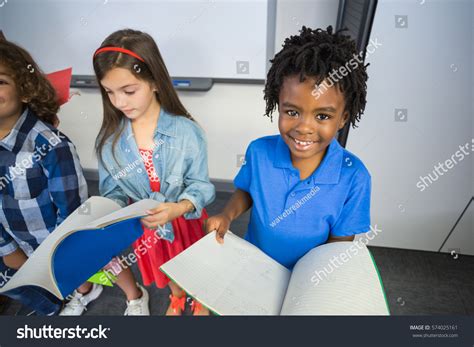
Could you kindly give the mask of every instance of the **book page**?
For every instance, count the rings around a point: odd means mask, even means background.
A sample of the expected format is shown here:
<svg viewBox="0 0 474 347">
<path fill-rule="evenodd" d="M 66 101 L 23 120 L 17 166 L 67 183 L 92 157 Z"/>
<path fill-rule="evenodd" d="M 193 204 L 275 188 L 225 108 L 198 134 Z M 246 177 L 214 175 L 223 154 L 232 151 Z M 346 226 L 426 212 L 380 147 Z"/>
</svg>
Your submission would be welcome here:
<svg viewBox="0 0 474 347">
<path fill-rule="evenodd" d="M 92 196 L 66 218 L 53 232 L 50 236 L 53 234 L 62 234 L 73 230 L 80 229 L 94 221 L 121 209 L 120 205 L 110 199 L 98 196 Z"/>
<path fill-rule="evenodd" d="M 146 216 L 146 210 L 156 208 L 161 203 L 151 199 L 143 199 L 121 209 L 113 212 L 102 217 L 94 220 L 86 225 L 81 227 L 81 229 L 92 227 L 102 228 L 109 225 L 131 218 Z M 91 208 L 98 209 L 102 208 L 99 206 L 91 206 Z"/>
<path fill-rule="evenodd" d="M 226 234 L 224 244 L 219 244 L 215 238 L 215 232 L 212 232 L 160 267 L 164 272 L 188 293 L 214 312 L 221 315 L 279 315 L 290 276 L 290 271 L 265 254 L 255 246 L 230 232 Z"/>
<path fill-rule="evenodd" d="M 49 291 L 60 298 L 62 297 L 58 289 L 55 284 L 50 268 L 51 264 L 51 254 L 56 244 L 73 231 L 81 229 L 97 220 L 118 210 L 122 207 L 115 202 L 105 197 L 92 196 L 77 209 L 73 212 L 48 236 L 15 274 L 6 285 L 1 288 L 0 292 L 26 285 L 37 285 Z"/>
<path fill-rule="evenodd" d="M 388 315 L 389 313 L 381 283 L 374 263 L 367 247 L 362 242 L 334 242 L 317 247 L 309 252 L 297 262 L 293 270 L 282 310 L 282 315 Z"/>
</svg>

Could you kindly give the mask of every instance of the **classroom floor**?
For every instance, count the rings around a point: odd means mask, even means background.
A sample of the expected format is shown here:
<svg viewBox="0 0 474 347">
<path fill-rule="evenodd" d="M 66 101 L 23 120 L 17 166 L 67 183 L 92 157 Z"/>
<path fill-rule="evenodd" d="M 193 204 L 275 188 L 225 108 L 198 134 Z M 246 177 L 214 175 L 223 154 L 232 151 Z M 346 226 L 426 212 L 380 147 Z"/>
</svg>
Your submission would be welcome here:
<svg viewBox="0 0 474 347">
<path fill-rule="evenodd" d="M 392 315 L 474 315 L 474 256 L 460 256 L 456 259 L 449 254 L 378 247 L 369 247 L 377 264 L 385 289 L 390 310 Z M 85 315 L 123 315 L 126 306 L 124 294 L 116 287 L 106 287 L 99 299 L 89 304 Z M 150 309 L 152 315 L 163 315 L 169 304 L 168 297 L 170 293 L 168 289 L 160 289 L 153 286 L 147 288 L 150 296 Z M 209 215 L 213 215 L 221 211 L 230 194 L 218 192 L 214 203 L 207 208 Z M 15 301 L 10 301 L 2 315 L 27 315 L 32 312 Z M 232 224 L 232 231 L 239 236 L 244 235 L 249 216 L 248 212 Z M 90 184 L 90 195 L 97 195 L 97 184 Z M 142 279 L 135 264 L 132 269 L 138 279 Z M 188 306 L 184 314 L 191 314 Z"/>
</svg>

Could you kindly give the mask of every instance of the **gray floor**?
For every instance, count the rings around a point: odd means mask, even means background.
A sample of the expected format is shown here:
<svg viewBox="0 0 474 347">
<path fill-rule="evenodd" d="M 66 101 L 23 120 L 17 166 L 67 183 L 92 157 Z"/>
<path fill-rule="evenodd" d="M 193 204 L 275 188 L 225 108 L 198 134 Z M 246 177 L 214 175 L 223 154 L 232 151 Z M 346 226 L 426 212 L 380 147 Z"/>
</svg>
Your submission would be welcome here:
<svg viewBox="0 0 474 347">
<path fill-rule="evenodd" d="M 448 254 L 377 247 L 369 247 L 377 264 L 385 289 L 390 310 L 392 315 L 474 315 L 474 256 L 460 256 L 456 259 Z M 122 315 L 125 309 L 125 297 L 118 287 L 106 287 L 100 298 L 89 305 L 85 315 Z M 150 306 L 152 315 L 163 315 L 169 303 L 169 290 L 152 287 L 147 288 L 150 295 Z M 228 193 L 218 193 L 215 202 L 207 208 L 209 215 L 218 214 L 230 196 Z M 2 314 L 7 315 L 26 315 L 30 311 L 13 300 Z M 244 234 L 249 217 L 247 213 L 232 224 L 232 231 L 240 236 Z M 97 194 L 97 185 L 91 185 L 90 190 L 91 195 Z M 135 265 L 132 269 L 138 279 L 142 279 Z M 189 315 L 189 309 L 184 313 Z"/>
</svg>

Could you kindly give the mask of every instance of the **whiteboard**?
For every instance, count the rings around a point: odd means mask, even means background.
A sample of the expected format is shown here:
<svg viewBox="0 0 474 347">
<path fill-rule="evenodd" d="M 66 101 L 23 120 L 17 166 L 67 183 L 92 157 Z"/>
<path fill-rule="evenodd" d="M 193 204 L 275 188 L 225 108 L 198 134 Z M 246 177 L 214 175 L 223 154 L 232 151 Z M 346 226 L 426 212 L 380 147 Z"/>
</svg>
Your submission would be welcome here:
<svg viewBox="0 0 474 347">
<path fill-rule="evenodd" d="M 3 5 L 0 9 L 0 28 L 8 39 L 26 48 L 45 72 L 50 72 L 72 66 L 74 75 L 93 75 L 92 58 L 93 53 L 107 36 L 118 29 L 129 28 L 145 31 L 151 35 L 157 43 L 171 76 L 183 76 L 193 78 L 231 79 L 248 80 L 265 80 L 269 62 L 274 53 L 275 14 L 276 9 L 275 0 L 143 0 L 135 1 L 113 0 L 11 0 L 7 2 L 3 1 Z"/>
</svg>

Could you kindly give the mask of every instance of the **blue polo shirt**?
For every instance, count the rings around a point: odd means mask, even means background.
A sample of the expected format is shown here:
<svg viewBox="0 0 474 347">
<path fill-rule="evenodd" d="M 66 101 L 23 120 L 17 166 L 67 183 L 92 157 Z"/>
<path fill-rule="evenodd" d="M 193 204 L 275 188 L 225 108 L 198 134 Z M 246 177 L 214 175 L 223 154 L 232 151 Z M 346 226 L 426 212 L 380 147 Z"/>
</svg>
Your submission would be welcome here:
<svg viewBox="0 0 474 347">
<path fill-rule="evenodd" d="M 289 148 L 279 134 L 258 139 L 249 144 L 245 157 L 245 161 L 234 181 L 236 188 L 250 193 L 253 203 L 250 220 L 245 238 L 281 264 L 291 269 L 300 258 L 310 250 L 326 242 L 329 236 L 347 236 L 370 231 L 370 208 L 371 176 L 360 159 L 340 146 L 335 137 L 331 142 L 321 163 L 311 176 L 304 180 L 300 180 L 298 170 L 293 167 Z"/>
</svg>

